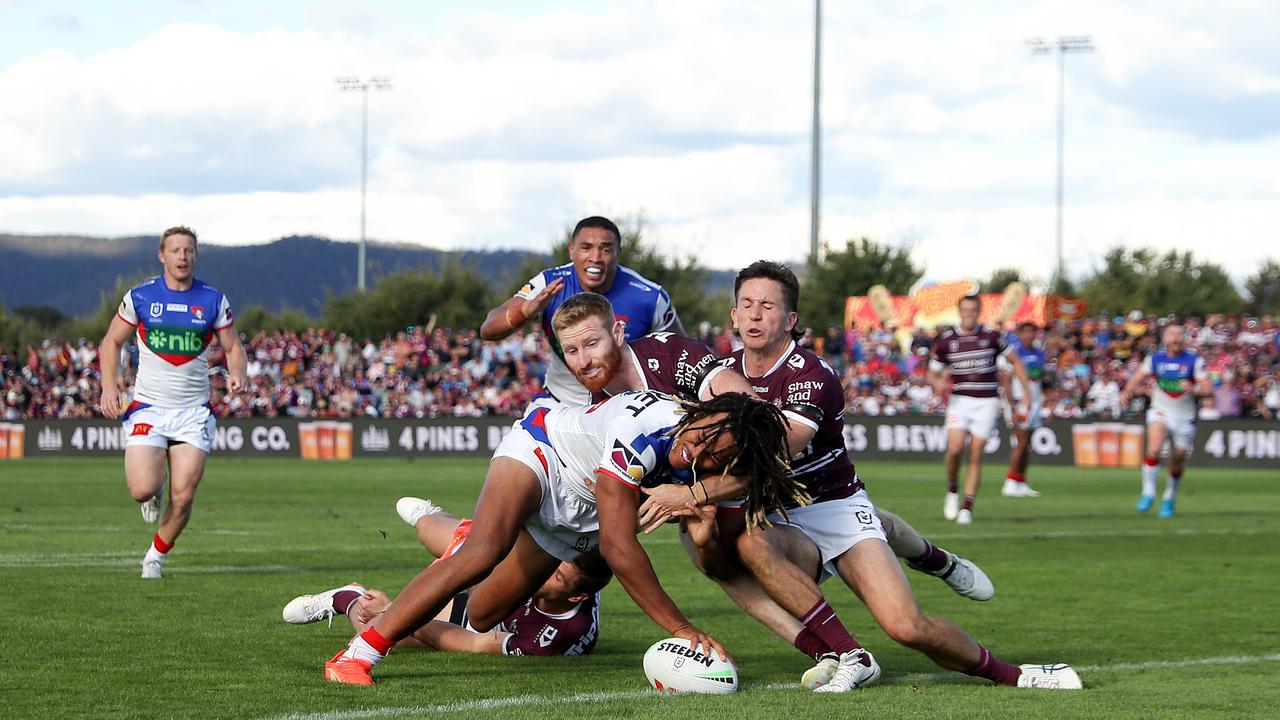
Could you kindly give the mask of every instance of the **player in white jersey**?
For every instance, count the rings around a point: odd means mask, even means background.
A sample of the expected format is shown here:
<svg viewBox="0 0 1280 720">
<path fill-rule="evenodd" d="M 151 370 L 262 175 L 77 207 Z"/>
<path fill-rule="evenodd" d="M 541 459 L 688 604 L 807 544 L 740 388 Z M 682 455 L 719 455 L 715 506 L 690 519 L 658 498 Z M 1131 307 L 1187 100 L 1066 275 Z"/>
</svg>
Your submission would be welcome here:
<svg viewBox="0 0 1280 720">
<path fill-rule="evenodd" d="M 783 416 L 774 406 L 740 393 L 729 393 L 702 403 L 681 406 L 668 396 L 648 392 L 622 394 L 592 406 L 574 407 L 536 401 L 496 450 L 478 501 L 469 538 L 458 552 L 426 568 L 405 588 L 385 613 L 325 665 L 325 679 L 346 684 L 373 685 L 369 672 L 393 646 L 435 616 L 460 589 L 475 586 L 468 604 L 471 625 L 480 632 L 492 627 L 547 579 L 560 563 L 597 545 L 632 600 L 669 634 L 724 653 L 719 641 L 692 625 L 659 584 L 648 557 L 636 537 L 641 486 L 672 482 L 691 484 L 696 474 L 723 470 L 748 479 L 752 508 L 803 499 L 787 470 Z"/>
<path fill-rule="evenodd" d="M 209 404 L 208 355 L 214 337 L 224 350 L 229 372 L 227 386 L 229 394 L 245 390 L 247 357 L 234 329 L 230 305 L 224 295 L 193 276 L 198 252 L 195 232 L 185 227 L 173 227 L 163 233 L 158 254 L 164 272 L 127 292 L 100 346 L 102 389 L 99 408 L 107 418 L 123 417 L 126 438 L 125 465 L 127 486 L 148 522 L 161 522 L 142 563 L 142 578 L 160 579 L 162 563 L 190 518 L 193 500 L 212 444 L 215 421 Z M 135 333 L 139 350 L 139 366 L 131 403 L 126 408 L 118 377 L 120 349 Z M 170 505 L 160 514 L 167 463 Z"/>
<path fill-rule="evenodd" d="M 1139 512 L 1146 512 L 1154 505 L 1159 469 L 1159 455 L 1166 439 L 1171 441 L 1167 482 L 1158 514 L 1162 518 L 1171 518 L 1175 512 L 1176 495 L 1185 467 L 1186 459 L 1193 446 L 1197 419 L 1197 398 L 1212 395 L 1212 386 L 1202 358 L 1185 346 L 1185 332 L 1183 326 L 1170 323 L 1163 332 L 1164 347 L 1149 355 L 1121 392 L 1120 401 L 1122 406 L 1126 406 L 1134 394 L 1150 378 L 1154 379 L 1150 392 L 1150 404 L 1147 411 L 1147 450 L 1142 470 L 1142 490 L 1136 507 Z"/>
</svg>

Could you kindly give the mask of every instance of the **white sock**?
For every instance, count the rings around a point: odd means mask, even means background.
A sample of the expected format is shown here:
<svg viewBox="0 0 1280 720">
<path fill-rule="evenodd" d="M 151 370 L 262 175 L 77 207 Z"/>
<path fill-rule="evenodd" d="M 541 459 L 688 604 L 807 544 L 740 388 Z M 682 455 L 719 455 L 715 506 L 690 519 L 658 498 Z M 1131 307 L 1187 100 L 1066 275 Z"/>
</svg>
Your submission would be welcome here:
<svg viewBox="0 0 1280 720">
<path fill-rule="evenodd" d="M 162 553 L 157 550 L 155 544 L 153 542 L 146 553 L 145 558 L 147 560 L 151 560 L 156 562 L 163 563 L 168 553 Z"/>
<path fill-rule="evenodd" d="M 1166 501 L 1170 501 L 1175 499 L 1181 479 L 1181 476 L 1177 477 L 1170 475 L 1167 478 L 1166 488 L 1162 499 Z"/>
<path fill-rule="evenodd" d="M 343 654 L 344 657 L 361 660 L 376 665 L 383 659 L 384 655 L 380 653 L 361 637 L 357 635 L 350 643 L 347 650 Z"/>
<path fill-rule="evenodd" d="M 1153 466 L 1144 464 L 1142 468 L 1142 496 L 1154 497 L 1157 489 L 1157 481 L 1159 473 L 1159 465 Z"/>
</svg>

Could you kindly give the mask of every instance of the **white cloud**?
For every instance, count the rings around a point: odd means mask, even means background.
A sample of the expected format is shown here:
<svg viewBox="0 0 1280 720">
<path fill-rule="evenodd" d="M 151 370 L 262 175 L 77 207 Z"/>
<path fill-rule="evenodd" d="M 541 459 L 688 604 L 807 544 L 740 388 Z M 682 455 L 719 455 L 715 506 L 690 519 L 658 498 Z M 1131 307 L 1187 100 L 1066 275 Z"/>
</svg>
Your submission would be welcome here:
<svg viewBox="0 0 1280 720">
<path fill-rule="evenodd" d="M 369 236 L 449 247 L 543 247 L 583 214 L 646 212 L 658 246 L 728 268 L 764 256 L 796 260 L 807 252 L 809 104 L 812 18 L 809 4 L 627 1 L 580 11 L 523 9 L 519 15 L 456 9 L 427 23 L 401 10 L 332 3 L 308 8 L 300 26 L 282 22 L 247 30 L 190 22 L 160 25 L 136 42 L 86 56 L 46 49 L 0 70 L 0 108 L 0 231 L 132 234 L 189 222 L 210 242 L 261 242 L 296 232 L 350 239 L 358 235 L 360 95 L 337 92 L 335 75 L 389 74 L 394 88 L 370 94 Z M 1260 2 L 1152 3 L 1007 3 L 983 10 L 924 2 L 829 5 L 824 38 L 824 237 L 835 242 L 863 233 L 895 243 L 914 238 L 914 255 L 934 274 L 975 273 L 1012 263 L 1045 278 L 1053 269 L 1054 59 L 1028 56 L 1023 39 L 1092 32 L 1099 52 L 1068 60 L 1067 233 L 1069 267 L 1084 268 L 1116 242 L 1196 250 L 1243 278 L 1275 245 L 1264 242 L 1279 218 L 1280 52 L 1274 44 L 1280 20 Z"/>
</svg>

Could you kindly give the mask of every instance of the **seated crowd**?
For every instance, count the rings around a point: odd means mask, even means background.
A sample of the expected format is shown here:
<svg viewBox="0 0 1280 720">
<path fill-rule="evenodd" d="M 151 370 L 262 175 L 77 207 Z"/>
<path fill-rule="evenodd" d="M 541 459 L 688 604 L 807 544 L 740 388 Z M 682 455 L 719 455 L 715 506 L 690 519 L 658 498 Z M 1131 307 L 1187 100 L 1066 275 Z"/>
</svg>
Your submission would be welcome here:
<svg viewBox="0 0 1280 720">
<path fill-rule="evenodd" d="M 212 404 L 218 416 L 350 417 L 517 416 L 542 389 L 541 381 L 551 349 L 540 332 L 518 333 L 501 342 L 483 342 L 475 330 L 411 328 L 382 338 L 357 340 L 330 330 L 264 333 L 245 339 L 251 392 L 235 397 L 226 396 L 220 348 L 212 349 Z M 1058 324 L 1037 333 L 1047 359 L 1043 381 L 1046 415 L 1061 418 L 1135 418 L 1144 406 L 1142 396 L 1122 408 L 1119 392 L 1144 358 L 1157 347 L 1159 330 L 1171 319 L 1132 313 L 1125 317 L 1098 316 Z M 896 337 L 880 329 L 866 333 L 832 327 L 824 333 L 807 332 L 801 342 L 823 356 L 843 379 L 849 413 L 868 415 L 942 414 L 946 403 L 925 380 L 933 331 L 916 332 L 905 351 Z M 1186 320 L 1188 345 L 1202 356 L 1213 381 L 1214 395 L 1202 400 L 1201 418 L 1275 417 L 1280 410 L 1280 328 L 1272 317 L 1210 315 Z M 96 417 L 100 383 L 95 342 L 82 338 L 75 343 L 50 339 L 20 352 L 0 345 L 0 419 Z M 715 328 L 705 323 L 694 334 L 720 355 L 728 355 L 739 343 L 729 327 Z M 121 365 L 130 376 L 137 363 L 136 348 L 126 347 Z"/>
</svg>

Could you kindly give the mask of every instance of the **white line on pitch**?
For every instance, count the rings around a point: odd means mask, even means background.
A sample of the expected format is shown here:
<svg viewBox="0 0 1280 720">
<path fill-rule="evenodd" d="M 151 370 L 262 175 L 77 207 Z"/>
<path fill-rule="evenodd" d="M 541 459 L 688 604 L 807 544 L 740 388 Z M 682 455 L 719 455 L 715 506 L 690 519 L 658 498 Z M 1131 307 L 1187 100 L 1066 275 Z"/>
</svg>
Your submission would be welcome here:
<svg viewBox="0 0 1280 720">
<path fill-rule="evenodd" d="M 269 720 L 358 720 L 366 718 L 413 716 L 481 711 L 507 707 L 533 706 L 573 705 L 650 697 L 658 695 L 653 689 L 624 691 L 584 693 L 557 697 L 522 695 L 428 706 L 394 707 L 353 711 L 341 711 L 318 713 L 297 713 L 273 717 Z M 1076 669 L 1082 672 L 1102 672 L 1245 664 L 1265 662 L 1280 662 L 1280 654 L 1252 656 L 1235 656 L 1164 661 L 1154 661 L 1082 667 Z M 953 679 L 959 677 L 956 673 L 913 673 L 884 679 L 884 684 L 899 684 L 941 679 Z M 799 690 L 799 685 L 773 683 L 760 685 L 747 685 L 743 688 L 754 691 Z"/>
</svg>

